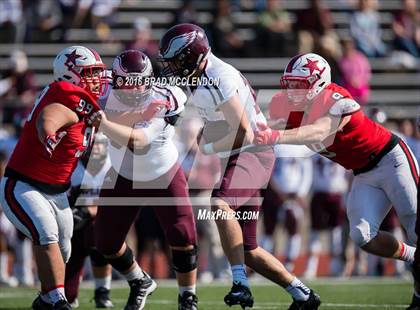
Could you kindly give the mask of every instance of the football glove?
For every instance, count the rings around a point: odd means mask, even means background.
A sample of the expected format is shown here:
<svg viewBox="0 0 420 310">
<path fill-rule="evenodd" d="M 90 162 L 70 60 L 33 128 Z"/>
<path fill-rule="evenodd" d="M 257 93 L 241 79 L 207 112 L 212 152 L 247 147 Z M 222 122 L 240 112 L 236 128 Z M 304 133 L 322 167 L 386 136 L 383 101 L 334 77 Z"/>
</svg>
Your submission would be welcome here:
<svg viewBox="0 0 420 310">
<path fill-rule="evenodd" d="M 45 148 L 51 158 L 52 156 L 52 154 L 55 149 L 60 142 L 67 133 L 66 131 L 62 131 L 55 134 L 45 136 L 44 142 Z"/>
<path fill-rule="evenodd" d="M 272 129 L 265 124 L 261 123 L 257 123 L 258 129 L 260 130 L 254 131 L 254 139 L 253 143 L 257 145 L 272 145 L 278 143 L 278 139 L 280 136 L 280 131 Z"/>
<path fill-rule="evenodd" d="M 83 207 L 81 208 L 76 208 L 72 209 L 73 215 L 74 227 L 74 231 L 76 231 L 80 230 L 86 226 L 87 224 L 91 222 L 93 218 L 87 209 L 88 208 Z"/>
</svg>

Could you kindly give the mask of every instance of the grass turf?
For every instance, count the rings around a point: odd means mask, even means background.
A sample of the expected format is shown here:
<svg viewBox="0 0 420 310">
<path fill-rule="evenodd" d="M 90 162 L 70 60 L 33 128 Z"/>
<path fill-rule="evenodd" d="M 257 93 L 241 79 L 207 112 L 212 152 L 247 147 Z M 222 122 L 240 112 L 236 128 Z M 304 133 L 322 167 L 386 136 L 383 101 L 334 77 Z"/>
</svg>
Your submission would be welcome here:
<svg viewBox="0 0 420 310">
<path fill-rule="evenodd" d="M 411 298 L 412 290 L 409 282 L 396 279 L 385 279 L 378 278 L 374 279 L 362 280 L 357 279 L 341 280 L 328 279 L 308 282 L 320 295 L 323 302 L 321 309 L 353 310 L 358 309 L 405 309 Z M 255 283 L 251 286 L 255 300 L 254 309 L 287 309 L 291 301 L 290 297 L 281 289 L 273 285 Z M 37 293 L 36 289 L 18 288 L 8 288 L 0 287 L 0 310 L 19 309 L 29 309 L 32 301 Z M 174 283 L 162 282 L 158 284 L 158 289 L 149 297 L 145 310 L 156 310 L 177 309 L 177 290 Z M 200 310 L 211 310 L 228 309 L 223 302 L 223 298 L 230 287 L 223 285 L 213 284 L 215 285 L 199 285 L 198 290 Z M 124 288 L 124 284 L 116 284 L 111 293 L 111 297 L 115 305 L 115 309 L 122 309 L 128 295 L 128 288 Z M 94 305 L 92 298 L 94 289 L 82 288 L 79 296 L 80 310 L 93 309 Z M 231 309 L 241 309 L 238 305 Z"/>
</svg>

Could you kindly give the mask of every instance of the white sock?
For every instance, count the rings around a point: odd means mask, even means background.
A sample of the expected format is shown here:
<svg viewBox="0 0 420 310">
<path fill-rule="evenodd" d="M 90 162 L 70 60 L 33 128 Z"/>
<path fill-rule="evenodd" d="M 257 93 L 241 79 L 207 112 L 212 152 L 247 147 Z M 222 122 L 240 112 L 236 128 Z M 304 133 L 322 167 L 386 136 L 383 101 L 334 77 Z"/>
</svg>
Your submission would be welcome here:
<svg viewBox="0 0 420 310">
<path fill-rule="evenodd" d="M 190 286 L 179 286 L 179 294 L 182 296 L 184 292 L 188 292 L 186 291 L 193 293 L 195 296 L 196 292 L 196 285 L 192 285 Z"/>
<path fill-rule="evenodd" d="M 67 300 L 65 296 L 65 292 L 64 285 L 63 285 L 56 287 L 57 288 L 51 290 L 47 293 L 51 303 L 54 304 L 61 300 Z"/>
<path fill-rule="evenodd" d="M 101 287 L 103 287 L 109 290 L 111 289 L 111 287 L 112 275 L 109 275 L 103 278 L 96 278 L 96 276 L 94 280 L 95 282 L 95 289 L 97 289 Z"/>
<path fill-rule="evenodd" d="M 0 279 L 4 280 L 8 279 L 9 275 L 8 274 L 8 253 L 6 252 L 1 252 L 0 255 Z"/>
<path fill-rule="evenodd" d="M 402 242 L 400 242 L 401 248 L 401 250 L 397 258 L 398 259 L 405 261 L 412 264 L 414 261 L 414 256 L 416 249 L 415 247 L 407 245 L 406 243 Z"/>
<path fill-rule="evenodd" d="M 295 277 L 290 284 L 286 287 L 286 291 L 295 299 L 301 301 L 303 301 L 308 300 L 310 293 L 310 289 L 304 284 L 296 277 Z"/>
<path fill-rule="evenodd" d="M 127 279 L 125 280 L 130 281 L 143 278 L 144 276 L 144 274 L 142 270 L 139 265 L 135 261 L 135 268 L 131 271 L 129 273 L 122 275 Z"/>
<path fill-rule="evenodd" d="M 232 272 L 233 280 L 234 283 L 238 283 L 247 287 L 249 287 L 248 279 L 247 276 L 245 266 L 244 264 L 239 264 L 237 265 L 232 265 L 231 268 Z"/>
</svg>

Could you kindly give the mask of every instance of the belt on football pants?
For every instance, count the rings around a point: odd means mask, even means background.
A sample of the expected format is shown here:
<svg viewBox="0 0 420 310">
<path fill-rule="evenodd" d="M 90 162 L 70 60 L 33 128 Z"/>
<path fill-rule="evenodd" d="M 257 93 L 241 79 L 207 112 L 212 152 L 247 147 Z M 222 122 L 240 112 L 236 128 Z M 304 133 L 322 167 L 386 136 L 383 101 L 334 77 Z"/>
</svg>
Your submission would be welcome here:
<svg viewBox="0 0 420 310">
<path fill-rule="evenodd" d="M 363 167 L 358 169 L 354 169 L 353 171 L 354 175 L 356 175 L 370 171 L 375 168 L 382 158 L 387 154 L 399 143 L 400 139 L 399 137 L 394 134 L 392 134 L 391 138 L 381 151 L 376 155 L 374 155 L 373 159 L 367 164 Z"/>
<path fill-rule="evenodd" d="M 46 194 L 51 195 L 59 194 L 65 192 L 70 188 L 71 184 L 72 183 L 60 184 L 54 184 L 44 183 L 30 178 L 8 167 L 6 167 L 5 173 L 5 177 L 8 177 L 12 179 L 26 183 L 34 187 L 40 191 Z"/>
</svg>

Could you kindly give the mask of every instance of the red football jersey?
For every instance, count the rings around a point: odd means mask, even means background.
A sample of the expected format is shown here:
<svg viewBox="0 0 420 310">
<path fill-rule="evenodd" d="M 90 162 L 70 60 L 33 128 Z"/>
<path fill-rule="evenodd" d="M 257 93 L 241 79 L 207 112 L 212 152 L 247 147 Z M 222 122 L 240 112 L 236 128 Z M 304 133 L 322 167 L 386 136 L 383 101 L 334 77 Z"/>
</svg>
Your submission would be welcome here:
<svg viewBox="0 0 420 310">
<path fill-rule="evenodd" d="M 20 138 L 12 154 L 7 167 L 24 176 L 30 179 L 44 183 L 51 184 L 66 184 L 70 182 L 71 175 L 76 167 L 78 159 L 89 145 L 92 139 L 92 127 L 86 125 L 85 118 L 94 112 L 99 110 L 99 106 L 91 95 L 83 89 L 77 86 L 67 82 L 54 82 L 43 89 L 39 96 L 31 113 L 28 118 L 24 127 Z M 67 133 L 53 152 L 51 158 L 43 144 L 39 139 L 36 127 L 36 121 L 41 110 L 47 105 L 57 103 L 62 104 L 76 113 L 79 117 L 79 122 L 70 126 L 61 128 L 60 131 L 64 129 Z"/>
<path fill-rule="evenodd" d="M 335 84 L 330 84 L 310 103 L 305 102 L 296 104 L 289 101 L 286 91 L 280 92 L 273 97 L 269 105 L 270 117 L 273 120 L 284 119 L 285 129 L 290 129 L 312 124 L 318 119 L 329 114 L 339 116 L 351 115 L 350 121 L 345 125 L 343 129 L 335 134 L 328 137 L 320 144 L 306 145 L 311 149 L 336 162 L 347 169 L 359 169 L 367 165 L 385 146 L 390 140 L 392 135 L 387 129 L 368 118 L 353 99 L 347 90 Z"/>
</svg>

